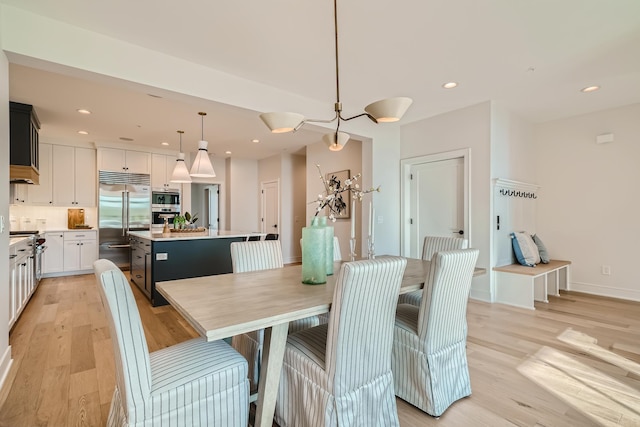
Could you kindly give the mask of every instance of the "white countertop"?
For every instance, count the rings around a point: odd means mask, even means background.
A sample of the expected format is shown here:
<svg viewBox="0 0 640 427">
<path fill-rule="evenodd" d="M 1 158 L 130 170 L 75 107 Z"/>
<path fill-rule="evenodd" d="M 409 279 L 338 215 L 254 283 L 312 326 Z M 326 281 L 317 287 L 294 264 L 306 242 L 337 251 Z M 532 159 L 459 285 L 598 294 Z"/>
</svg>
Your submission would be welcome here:
<svg viewBox="0 0 640 427">
<path fill-rule="evenodd" d="M 21 236 L 19 237 L 10 237 L 9 242 L 9 247 L 10 247 L 22 241 L 27 240 L 30 238 L 25 236 Z"/>
<path fill-rule="evenodd" d="M 157 233 L 153 231 L 133 231 L 129 232 L 130 236 L 138 237 L 155 241 L 169 241 L 182 240 L 207 239 L 228 238 L 254 236 L 265 236 L 266 233 L 253 232 L 247 231 L 221 230 L 210 229 L 200 232 L 172 232 L 168 234 Z"/>
</svg>

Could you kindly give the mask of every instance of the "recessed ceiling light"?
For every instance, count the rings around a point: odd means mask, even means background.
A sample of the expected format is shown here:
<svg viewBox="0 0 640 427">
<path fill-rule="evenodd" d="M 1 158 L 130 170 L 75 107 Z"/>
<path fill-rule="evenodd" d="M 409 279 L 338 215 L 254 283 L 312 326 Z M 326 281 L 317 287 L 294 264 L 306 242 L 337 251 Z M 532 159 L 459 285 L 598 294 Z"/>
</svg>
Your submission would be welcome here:
<svg viewBox="0 0 640 427">
<path fill-rule="evenodd" d="M 87 115 L 91 114 L 91 111 L 84 109 L 77 109 L 77 111 L 78 113 Z"/>
<path fill-rule="evenodd" d="M 127 141 L 130 142 L 135 140 L 133 138 L 123 137 L 119 137 L 119 139 L 123 141 Z"/>
<path fill-rule="evenodd" d="M 260 142 L 259 139 L 253 139 L 252 142 L 255 143 L 259 143 Z"/>
<path fill-rule="evenodd" d="M 167 142 L 162 142 L 161 145 L 165 146 L 169 146 L 169 143 Z"/>
<path fill-rule="evenodd" d="M 79 130 L 81 131 L 78 131 L 78 133 L 84 135 L 88 135 L 88 132 L 83 130 Z"/>
<path fill-rule="evenodd" d="M 457 87 L 458 83 L 456 82 L 448 82 L 442 85 L 442 87 L 446 89 L 451 89 Z"/>
<path fill-rule="evenodd" d="M 582 89 L 581 88 L 581 92 L 587 93 L 599 90 L 600 88 L 600 86 L 595 85 L 593 86 L 589 86 Z"/>
<path fill-rule="evenodd" d="M 226 152 L 224 153 L 229 155 L 233 153 L 230 151 L 224 151 Z"/>
</svg>

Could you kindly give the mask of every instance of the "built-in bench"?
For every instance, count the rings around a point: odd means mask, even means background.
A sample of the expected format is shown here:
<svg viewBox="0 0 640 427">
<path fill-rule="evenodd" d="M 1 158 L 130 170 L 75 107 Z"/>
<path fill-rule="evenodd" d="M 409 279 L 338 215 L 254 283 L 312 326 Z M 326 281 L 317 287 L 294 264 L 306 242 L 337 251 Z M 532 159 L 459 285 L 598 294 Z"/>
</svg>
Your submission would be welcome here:
<svg viewBox="0 0 640 427">
<path fill-rule="evenodd" d="M 548 302 L 548 295 L 559 295 L 559 289 L 569 290 L 571 261 L 551 260 L 548 264 L 539 264 L 534 267 L 530 267 L 516 264 L 494 267 L 496 288 L 496 302 L 535 310 L 534 301 Z"/>
</svg>

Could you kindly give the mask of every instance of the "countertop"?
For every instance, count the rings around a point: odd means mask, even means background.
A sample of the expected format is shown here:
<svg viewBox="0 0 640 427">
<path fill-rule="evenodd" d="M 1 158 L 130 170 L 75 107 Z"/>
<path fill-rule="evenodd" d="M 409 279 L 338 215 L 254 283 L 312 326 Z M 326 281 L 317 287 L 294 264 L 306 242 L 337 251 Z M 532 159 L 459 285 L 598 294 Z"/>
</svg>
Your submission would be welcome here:
<svg viewBox="0 0 640 427">
<path fill-rule="evenodd" d="M 10 237 L 9 242 L 9 247 L 10 247 L 22 241 L 27 240 L 30 238 L 26 236 L 22 236 L 20 237 Z"/>
<path fill-rule="evenodd" d="M 130 231 L 129 236 L 138 237 L 155 241 L 170 241 L 183 240 L 206 239 L 228 238 L 254 236 L 265 236 L 266 233 L 253 232 L 247 231 L 221 230 L 210 229 L 202 232 L 173 232 L 169 234 L 156 233 L 152 231 Z"/>
</svg>

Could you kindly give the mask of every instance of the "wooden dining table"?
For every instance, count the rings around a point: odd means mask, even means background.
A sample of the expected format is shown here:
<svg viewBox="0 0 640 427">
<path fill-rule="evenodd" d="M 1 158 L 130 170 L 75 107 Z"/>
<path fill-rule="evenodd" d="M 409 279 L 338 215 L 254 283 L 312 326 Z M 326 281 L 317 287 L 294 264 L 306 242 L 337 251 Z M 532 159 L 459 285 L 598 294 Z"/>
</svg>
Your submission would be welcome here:
<svg viewBox="0 0 640 427">
<path fill-rule="evenodd" d="M 159 282 L 155 287 L 191 325 L 195 330 L 209 341 L 217 340 L 261 329 L 265 331 L 254 426 L 266 427 L 272 425 L 279 382 L 287 336 L 289 322 L 299 319 L 328 312 L 332 302 L 335 284 L 342 262 L 334 262 L 334 275 L 327 276 L 326 285 L 306 285 L 301 282 L 302 274 L 301 265 L 289 265 L 282 268 L 241 273 L 235 273 Z M 407 258 L 407 266 L 403 277 L 400 294 L 421 289 L 429 270 L 430 262 L 419 259 Z M 477 268 L 473 275 L 483 274 L 486 270 Z"/>
</svg>

